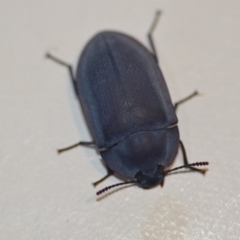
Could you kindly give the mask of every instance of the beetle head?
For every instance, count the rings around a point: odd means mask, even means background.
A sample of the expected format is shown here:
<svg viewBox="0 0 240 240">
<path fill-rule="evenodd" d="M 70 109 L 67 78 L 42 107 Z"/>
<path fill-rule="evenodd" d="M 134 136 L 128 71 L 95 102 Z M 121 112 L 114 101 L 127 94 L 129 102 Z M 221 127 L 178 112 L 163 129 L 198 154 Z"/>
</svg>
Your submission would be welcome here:
<svg viewBox="0 0 240 240">
<path fill-rule="evenodd" d="M 164 170 L 164 166 L 160 165 L 155 166 L 157 167 L 148 168 L 143 170 L 138 171 L 136 175 L 135 174 L 136 183 L 142 187 L 145 188 L 150 188 L 162 183 L 166 174 Z"/>
</svg>

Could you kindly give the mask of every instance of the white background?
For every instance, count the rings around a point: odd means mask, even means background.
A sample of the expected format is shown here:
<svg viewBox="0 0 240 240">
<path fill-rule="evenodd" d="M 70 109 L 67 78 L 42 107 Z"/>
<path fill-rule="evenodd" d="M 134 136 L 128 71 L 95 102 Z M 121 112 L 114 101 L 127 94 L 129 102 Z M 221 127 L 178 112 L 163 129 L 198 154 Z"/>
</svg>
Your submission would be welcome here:
<svg viewBox="0 0 240 240">
<path fill-rule="evenodd" d="M 1 0 L 0 5 L 0 180 L 0 239 L 36 240 L 105 239 L 133 240 L 160 239 L 240 239 L 240 129 L 239 125 L 240 117 L 240 1 L 232 0 L 124 0 L 120 1 L 106 0 L 70 0 L 66 1 L 48 0 Z M 190 162 L 201 161 L 210 161 L 209 170 L 205 177 L 197 173 L 176 174 L 166 177 L 164 187 L 145 190 L 135 186 L 117 190 L 100 198 L 96 198 L 92 182 L 102 177 L 106 173 L 99 157 L 94 150 L 80 147 L 58 156 L 55 149 L 83 140 L 91 140 L 72 90 L 67 70 L 45 58 L 44 54 L 48 51 L 75 66 L 80 53 L 88 40 L 97 32 L 103 30 L 118 30 L 131 35 L 149 47 L 146 35 L 157 9 L 161 9 L 163 13 L 154 35 L 157 50 L 164 75 L 174 102 L 197 90 L 202 94 L 180 107 L 178 112 L 181 137 L 185 144 Z M 111 177 L 96 189 L 119 182 L 116 177 Z M 182 165 L 182 158 L 179 153 L 173 166 Z"/>
</svg>

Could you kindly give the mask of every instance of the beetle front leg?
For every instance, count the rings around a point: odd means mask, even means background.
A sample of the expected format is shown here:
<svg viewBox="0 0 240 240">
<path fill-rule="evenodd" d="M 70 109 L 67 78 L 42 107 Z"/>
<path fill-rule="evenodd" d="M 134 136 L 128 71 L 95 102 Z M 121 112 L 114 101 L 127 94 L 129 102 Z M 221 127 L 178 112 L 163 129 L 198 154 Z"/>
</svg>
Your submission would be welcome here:
<svg viewBox="0 0 240 240">
<path fill-rule="evenodd" d="M 95 143 L 93 142 L 85 142 L 81 141 L 77 143 L 68 147 L 60 149 L 57 150 L 59 154 L 63 152 L 74 148 L 80 146 L 95 147 Z"/>
<path fill-rule="evenodd" d="M 153 22 L 148 33 L 148 37 L 150 44 L 152 50 L 157 62 L 158 62 L 158 58 L 157 55 L 156 50 L 152 36 L 154 30 L 155 30 L 158 20 L 160 16 L 161 12 L 162 11 L 158 10 L 155 15 L 154 21 Z"/>
<path fill-rule="evenodd" d="M 97 181 L 93 183 L 92 183 L 95 188 L 99 183 L 101 183 L 102 182 L 110 176 L 113 175 L 114 172 L 108 167 L 106 165 L 107 171 L 107 173 L 104 177 Z"/>
<path fill-rule="evenodd" d="M 67 67 L 69 70 L 70 75 L 71 79 L 75 92 L 76 96 L 78 95 L 77 92 L 76 80 L 74 78 L 72 67 L 71 65 L 57 58 L 49 53 L 46 53 L 46 57 L 63 66 Z"/>
<path fill-rule="evenodd" d="M 178 106 L 183 103 L 189 100 L 195 96 L 199 95 L 198 91 L 193 92 L 191 95 L 190 95 L 187 97 L 175 103 L 174 105 L 175 113 L 176 111 Z"/>
<path fill-rule="evenodd" d="M 182 151 L 184 163 L 184 165 L 188 165 L 189 163 L 187 157 L 185 148 L 183 143 L 180 139 L 180 146 Z M 206 173 L 207 169 L 200 169 L 192 167 L 187 167 L 190 169 L 194 171 L 197 171 L 203 174 L 204 175 Z"/>
</svg>

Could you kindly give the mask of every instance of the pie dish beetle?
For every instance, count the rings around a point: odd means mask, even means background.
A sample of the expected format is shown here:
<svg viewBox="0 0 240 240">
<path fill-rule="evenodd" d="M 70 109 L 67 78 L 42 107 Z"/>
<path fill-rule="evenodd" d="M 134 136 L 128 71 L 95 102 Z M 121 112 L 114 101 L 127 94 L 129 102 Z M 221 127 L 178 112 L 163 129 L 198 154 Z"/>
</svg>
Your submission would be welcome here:
<svg viewBox="0 0 240 240">
<path fill-rule="evenodd" d="M 152 51 L 150 51 L 135 39 L 122 33 L 110 31 L 100 32 L 88 42 L 79 60 L 75 77 L 73 73 L 72 66 L 47 53 L 47 57 L 68 68 L 74 89 L 81 106 L 93 140 L 92 142 L 80 142 L 64 149 L 60 149 L 59 153 L 80 145 L 95 147 L 99 152 L 107 168 L 107 175 L 93 184 L 95 186 L 112 174 L 117 174 L 127 181 L 109 186 L 97 192 L 97 196 L 115 186 L 133 183 L 145 188 L 149 188 L 159 185 L 163 185 L 164 178 L 168 173 L 181 168 L 189 168 L 204 174 L 206 170 L 193 167 L 208 165 L 208 162 L 188 163 L 186 152 L 182 141 L 180 140 L 176 112 L 177 107 L 182 103 L 197 95 L 197 91 L 173 105 L 162 73 L 158 65 L 158 60 L 152 36 L 161 12 L 157 11 L 149 32 L 148 37 Z M 170 170 L 166 170 L 173 162 L 177 154 L 180 145 L 183 155 L 184 165 Z"/>
</svg>

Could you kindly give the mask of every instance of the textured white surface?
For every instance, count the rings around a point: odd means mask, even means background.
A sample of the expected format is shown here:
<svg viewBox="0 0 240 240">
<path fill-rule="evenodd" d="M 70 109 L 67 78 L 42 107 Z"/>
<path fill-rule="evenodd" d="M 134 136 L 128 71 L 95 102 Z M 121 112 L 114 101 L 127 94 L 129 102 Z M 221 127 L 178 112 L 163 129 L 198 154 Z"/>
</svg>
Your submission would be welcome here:
<svg viewBox="0 0 240 240">
<path fill-rule="evenodd" d="M 0 141 L 0 239 L 36 240 L 105 239 L 133 240 L 160 239 L 182 239 L 186 240 L 203 239 L 240 239 L 240 182 L 239 178 L 240 164 L 240 129 L 239 125 L 240 113 L 240 1 L 232 0 L 153 0 L 149 1 L 135 0 L 115 1 L 111 0 L 97 1 L 70 0 L 66 1 L 48 0 L 37 1 L 27 0 L 1 0 L 0 5 L 0 106 L 1 110 Z M 210 161 L 209 170 L 204 178 L 198 173 L 176 174 L 166 178 L 164 188 L 156 188 L 149 190 L 143 190 L 137 187 L 128 187 L 122 190 L 118 190 L 97 200 L 91 183 L 104 175 L 105 170 L 94 150 L 82 148 L 78 148 L 58 156 L 55 149 L 83 140 L 90 139 L 72 91 L 67 70 L 43 58 L 47 50 L 74 65 L 82 49 L 91 36 L 100 30 L 107 29 L 119 30 L 132 35 L 148 46 L 146 35 L 156 9 L 162 9 L 163 14 L 154 35 L 160 61 L 173 101 L 186 96 L 196 89 L 200 91 L 202 95 L 180 107 L 178 112 L 181 137 L 185 144 L 190 162 L 197 161 Z M 120 181 L 112 176 L 97 189 Z M 176 157 L 175 166 L 182 164 L 181 156 Z"/>
</svg>

